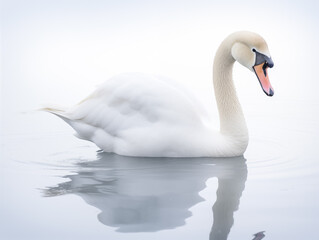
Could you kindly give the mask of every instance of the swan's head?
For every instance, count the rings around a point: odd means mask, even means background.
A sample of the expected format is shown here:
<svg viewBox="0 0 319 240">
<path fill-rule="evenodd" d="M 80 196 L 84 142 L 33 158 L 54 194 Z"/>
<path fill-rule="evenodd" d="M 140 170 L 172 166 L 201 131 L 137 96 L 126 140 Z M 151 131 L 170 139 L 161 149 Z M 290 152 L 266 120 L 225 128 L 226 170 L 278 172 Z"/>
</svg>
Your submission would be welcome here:
<svg viewBox="0 0 319 240">
<path fill-rule="evenodd" d="M 267 71 L 268 68 L 273 68 L 274 64 L 269 52 L 267 44 L 263 38 L 257 34 L 249 32 L 238 32 L 233 35 L 234 39 L 236 39 L 231 48 L 231 53 L 234 59 L 247 68 L 255 73 L 263 90 L 268 96 L 274 96 L 274 91 L 270 83 L 269 78 Z"/>
</svg>

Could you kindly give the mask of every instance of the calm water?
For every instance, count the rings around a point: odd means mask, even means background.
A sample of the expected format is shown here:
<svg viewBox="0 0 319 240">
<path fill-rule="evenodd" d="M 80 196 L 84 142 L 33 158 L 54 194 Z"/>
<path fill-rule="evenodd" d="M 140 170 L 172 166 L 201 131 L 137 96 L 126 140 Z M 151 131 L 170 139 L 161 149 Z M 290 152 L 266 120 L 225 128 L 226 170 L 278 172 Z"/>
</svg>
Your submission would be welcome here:
<svg viewBox="0 0 319 240">
<path fill-rule="evenodd" d="M 317 74 L 319 50 L 319 1 L 255 1 L 251 4 L 241 1 L 151 1 L 84 1 L 21 1 L 11 0 L 0 3 L 0 53 L 0 240 L 179 240 L 289 240 L 318 239 L 319 191 L 319 100 Z M 244 29 L 258 32 L 267 40 L 275 65 L 269 72 L 275 92 L 274 98 L 265 97 L 256 78 L 237 63 L 234 69 L 234 77 L 250 133 L 249 146 L 243 157 L 227 159 L 160 159 L 130 158 L 98 153 L 95 146 L 71 136 L 73 131 L 57 118 L 46 113 L 20 114 L 50 103 L 66 106 L 72 105 L 87 96 L 97 84 L 119 73 L 132 72 L 158 73 L 181 82 L 199 94 L 212 112 L 217 114 L 215 103 L 209 104 L 212 99 L 211 68 L 215 51 L 224 37 L 232 32 Z M 261 233 L 254 239 L 255 233 Z"/>
<path fill-rule="evenodd" d="M 133 158 L 97 152 L 97 148 L 89 143 L 74 138 L 70 133 L 23 135 L 2 136 L 1 147 L 1 185 L 2 192 L 0 209 L 1 213 L 0 221 L 1 239 L 110 239 L 114 240 L 183 239 L 199 239 L 220 240 L 225 239 L 244 240 L 254 239 L 253 234 L 260 233 L 255 239 L 269 239 L 273 240 L 292 239 L 315 239 L 319 212 L 319 183 L 318 144 L 317 123 L 309 121 L 305 124 L 298 124 L 298 118 L 288 124 L 283 119 L 270 124 L 268 129 L 261 129 L 258 124 L 249 127 L 252 131 L 249 148 L 243 157 L 225 159 L 213 158 L 180 159 L 142 158 Z M 270 128 L 275 134 L 266 134 Z M 262 121 L 255 117 L 252 122 Z"/>
</svg>

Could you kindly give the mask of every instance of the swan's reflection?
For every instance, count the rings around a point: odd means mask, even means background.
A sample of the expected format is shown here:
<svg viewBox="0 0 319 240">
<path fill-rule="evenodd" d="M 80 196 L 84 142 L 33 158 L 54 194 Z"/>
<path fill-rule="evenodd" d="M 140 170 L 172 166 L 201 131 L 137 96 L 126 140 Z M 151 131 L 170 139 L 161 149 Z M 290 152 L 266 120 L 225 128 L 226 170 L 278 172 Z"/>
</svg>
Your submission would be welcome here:
<svg viewBox="0 0 319 240">
<path fill-rule="evenodd" d="M 198 193 L 205 188 L 205 182 L 212 177 L 218 177 L 217 199 L 213 207 L 214 222 L 210 236 L 211 240 L 226 239 L 233 223 L 233 214 L 238 208 L 240 198 L 244 189 L 247 176 L 247 166 L 243 157 L 225 159 L 211 158 L 189 158 L 183 159 L 175 158 L 137 158 L 125 157 L 112 154 L 100 153 L 96 161 L 78 163 L 74 175 L 67 175 L 70 181 L 62 183 L 55 187 L 50 187 L 44 191 L 47 196 L 55 196 L 68 193 L 78 194 L 89 204 L 101 210 L 98 216 L 99 221 L 107 226 L 117 227 L 117 231 L 124 232 L 143 232 L 156 231 L 175 228 L 185 224 L 185 219 L 192 215 L 189 209 L 202 200 Z"/>
</svg>

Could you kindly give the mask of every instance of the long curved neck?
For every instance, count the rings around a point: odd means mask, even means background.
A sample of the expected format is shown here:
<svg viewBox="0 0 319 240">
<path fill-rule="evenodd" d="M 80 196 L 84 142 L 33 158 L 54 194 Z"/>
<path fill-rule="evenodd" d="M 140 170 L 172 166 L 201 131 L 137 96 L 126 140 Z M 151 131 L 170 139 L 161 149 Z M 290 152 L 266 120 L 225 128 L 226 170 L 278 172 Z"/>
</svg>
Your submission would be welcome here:
<svg viewBox="0 0 319 240">
<path fill-rule="evenodd" d="M 214 62 L 213 69 L 213 80 L 216 100 L 219 113 L 220 121 L 220 132 L 224 135 L 232 136 L 237 137 L 248 137 L 248 132 L 245 120 L 241 106 L 238 99 L 235 87 L 233 81 L 232 76 L 233 66 L 235 61 L 231 54 L 231 48 L 235 40 L 227 38 L 229 39 L 224 40 L 217 51 Z"/>
</svg>

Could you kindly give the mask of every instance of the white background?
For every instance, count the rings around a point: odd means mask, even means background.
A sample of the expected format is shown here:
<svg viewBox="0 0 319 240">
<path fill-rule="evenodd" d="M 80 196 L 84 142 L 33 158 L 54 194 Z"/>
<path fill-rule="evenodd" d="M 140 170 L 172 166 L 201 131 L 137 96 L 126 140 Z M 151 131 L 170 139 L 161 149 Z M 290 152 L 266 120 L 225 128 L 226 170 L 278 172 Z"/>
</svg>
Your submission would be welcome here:
<svg viewBox="0 0 319 240">
<path fill-rule="evenodd" d="M 251 139 L 245 155 L 248 167 L 248 178 L 239 209 L 235 214 L 235 224 L 231 232 L 235 239 L 252 239 L 251 234 L 264 230 L 268 239 L 312 239 L 318 222 L 318 173 L 319 99 L 318 95 L 319 31 L 319 1 L 212 1 L 180 1 L 142 1 L 20 0 L 2 1 L 1 9 L 0 56 L 1 68 L 0 145 L 0 185 L 3 195 L 0 199 L 1 215 L 0 232 L 9 239 L 102 239 L 106 236 L 113 239 L 128 239 L 128 235 L 117 233 L 97 221 L 98 209 L 85 203 L 79 196 L 70 195 L 53 198 L 43 198 L 40 190 L 69 180 L 59 177 L 77 171 L 72 168 L 62 168 L 75 162 L 93 160 L 97 158 L 94 146 L 87 148 L 87 143 L 72 136 L 72 129 L 55 116 L 34 110 L 49 104 L 68 106 L 76 103 L 87 96 L 98 84 L 115 75 L 124 72 L 142 72 L 160 74 L 174 79 L 191 88 L 202 100 L 212 114 L 218 127 L 218 117 L 213 95 L 212 78 L 212 67 L 214 54 L 221 41 L 230 33 L 240 30 L 250 30 L 258 33 L 266 39 L 275 65 L 268 73 L 276 94 L 270 98 L 265 95 L 253 73 L 236 63 L 234 71 L 234 79 L 247 121 Z M 186 227 L 156 233 L 138 233 L 132 237 L 138 239 L 207 239 L 212 223 L 212 212 L 217 182 L 210 179 L 205 190 L 199 194 L 205 197 L 206 201 L 191 208 L 193 216 L 186 220 Z"/>
<path fill-rule="evenodd" d="M 34 110 L 51 103 L 66 106 L 73 105 L 88 95 L 97 85 L 110 77 L 123 72 L 140 72 L 160 74 L 179 81 L 193 89 L 203 100 L 209 110 L 218 118 L 213 96 L 213 91 L 211 82 L 213 57 L 220 42 L 230 33 L 240 30 L 248 30 L 256 32 L 263 36 L 268 43 L 275 67 L 269 71 L 270 79 L 275 90 L 275 96 L 269 99 L 262 91 L 254 74 L 236 63 L 234 77 L 242 104 L 249 125 L 255 115 L 276 123 L 276 119 L 292 113 L 298 116 L 309 116 L 313 119 L 318 117 L 318 109 L 312 105 L 318 102 L 317 90 L 319 85 L 317 78 L 319 28 L 317 27 L 319 6 L 317 1 L 167 1 L 39 1 L 32 0 L 25 1 L 2 1 L 1 31 L 1 135 L 44 133 L 60 131 L 72 131 L 60 120 L 42 113 L 29 114 Z"/>
</svg>

